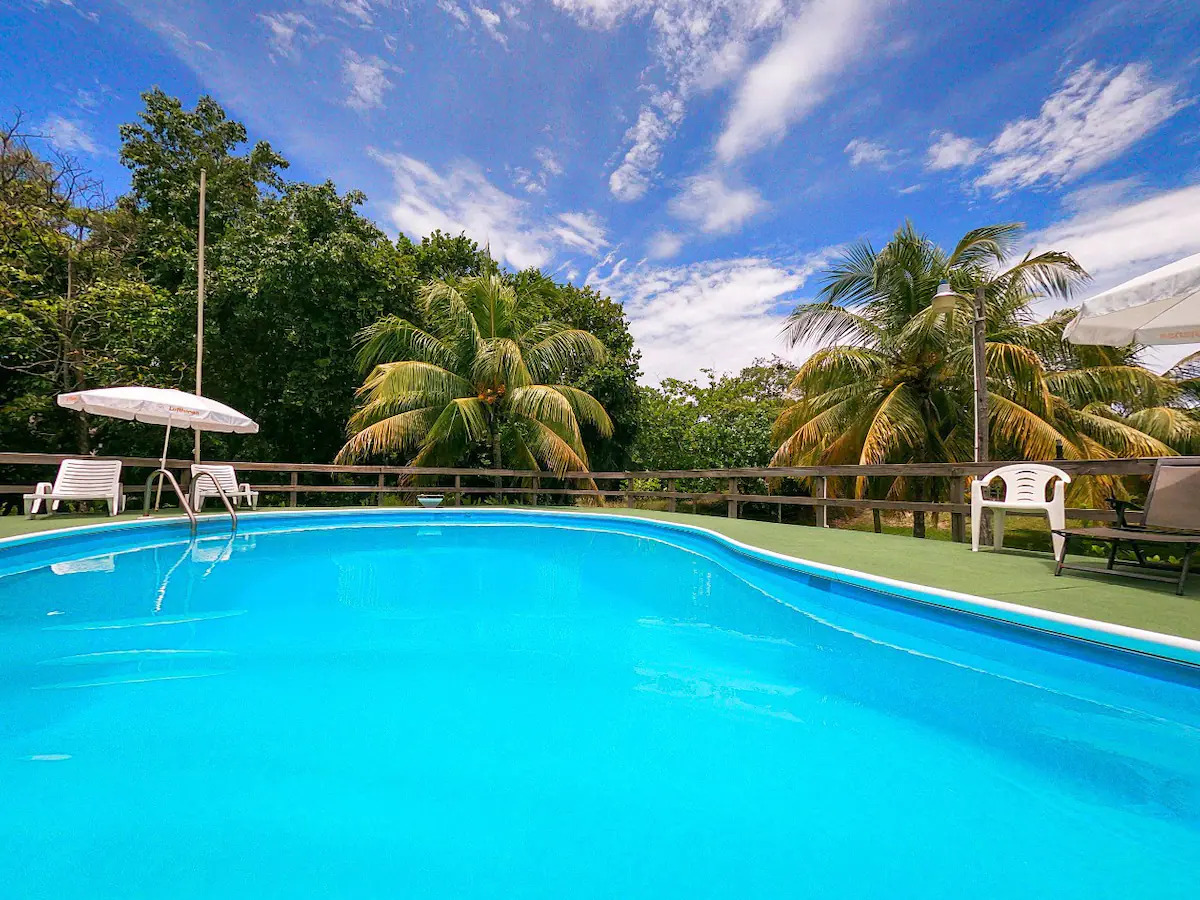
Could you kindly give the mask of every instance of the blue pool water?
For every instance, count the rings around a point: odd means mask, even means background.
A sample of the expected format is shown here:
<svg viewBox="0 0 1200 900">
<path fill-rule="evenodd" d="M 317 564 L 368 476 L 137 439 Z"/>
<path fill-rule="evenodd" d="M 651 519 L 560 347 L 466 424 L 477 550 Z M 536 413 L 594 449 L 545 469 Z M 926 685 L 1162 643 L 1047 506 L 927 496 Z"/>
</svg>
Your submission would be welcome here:
<svg viewBox="0 0 1200 900">
<path fill-rule="evenodd" d="M 439 512 L 389 516 L 244 518 L 239 535 L 189 541 L 186 529 L 164 525 L 0 550 L 0 896 L 7 898 L 603 898 L 916 897 L 1195 898 L 1200 857 L 1200 670 L 933 609 L 766 564 L 697 533 L 602 517 L 515 516 Z"/>
</svg>

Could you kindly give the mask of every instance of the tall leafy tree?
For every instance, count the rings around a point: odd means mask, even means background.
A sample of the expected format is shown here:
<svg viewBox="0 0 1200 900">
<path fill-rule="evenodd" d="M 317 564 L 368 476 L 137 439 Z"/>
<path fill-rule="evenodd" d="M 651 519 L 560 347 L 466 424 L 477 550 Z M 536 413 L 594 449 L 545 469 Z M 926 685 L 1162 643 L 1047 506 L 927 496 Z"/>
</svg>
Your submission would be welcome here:
<svg viewBox="0 0 1200 900">
<path fill-rule="evenodd" d="M 254 417 L 261 427 L 257 436 L 205 437 L 206 446 L 245 457 L 313 462 L 329 462 L 345 440 L 344 424 L 355 406 L 355 392 L 361 380 L 352 355 L 356 333 L 387 314 L 412 316 L 413 272 L 382 231 L 357 212 L 365 197 L 355 191 L 341 196 L 332 184 L 291 183 L 276 197 L 269 197 L 231 221 L 213 254 L 207 307 L 205 391 Z"/>
<path fill-rule="evenodd" d="M 421 290 L 423 328 L 396 315 L 382 319 L 365 330 L 358 363 L 369 374 L 360 389 L 364 404 L 349 421 L 350 438 L 337 457 L 342 462 L 380 456 L 397 456 L 416 465 L 447 465 L 475 459 L 495 465 L 562 473 L 589 467 L 581 424 L 590 424 L 602 434 L 611 433 L 612 423 L 603 407 L 589 393 L 561 382 L 562 375 L 574 366 L 604 359 L 604 345 L 591 333 L 544 318 L 531 298 L 495 274 L 452 281 L 434 280 Z"/>
</svg>

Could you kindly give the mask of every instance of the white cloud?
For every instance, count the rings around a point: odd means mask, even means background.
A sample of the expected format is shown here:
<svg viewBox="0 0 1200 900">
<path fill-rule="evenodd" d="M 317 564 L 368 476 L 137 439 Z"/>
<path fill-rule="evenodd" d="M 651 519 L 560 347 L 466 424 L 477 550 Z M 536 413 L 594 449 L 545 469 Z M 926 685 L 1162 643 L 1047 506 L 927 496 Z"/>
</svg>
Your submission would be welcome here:
<svg viewBox="0 0 1200 900">
<path fill-rule="evenodd" d="M 651 49 L 656 65 L 648 69 L 641 88 L 650 92 L 650 99 L 642 105 L 624 137 L 625 151 L 610 178 L 610 191 L 619 200 L 630 201 L 642 198 L 658 174 L 665 144 L 673 137 L 685 116 L 686 103 L 695 95 L 716 88 L 737 76 L 745 64 L 752 38 L 778 27 L 783 18 L 783 0 L 554 0 L 554 4 L 588 28 L 611 29 L 628 20 L 646 19 L 652 34 Z"/>
<path fill-rule="evenodd" d="M 364 26 L 372 26 L 374 17 L 372 6 L 373 4 L 384 7 L 390 7 L 390 0 L 318 0 L 324 5 L 332 8 L 344 14 Z"/>
<path fill-rule="evenodd" d="M 609 245 L 603 222 L 593 213 L 568 212 L 557 215 L 558 224 L 552 227 L 552 232 L 563 245 L 586 252 L 593 256 L 598 255 L 601 250 Z"/>
<path fill-rule="evenodd" d="M 82 17 L 94 24 L 99 22 L 99 16 L 97 12 L 81 9 L 74 0 L 34 0 L 38 5 L 44 8 L 48 8 L 54 6 L 61 6 L 72 10 Z"/>
<path fill-rule="evenodd" d="M 935 133 L 936 139 L 929 149 L 927 157 L 927 167 L 932 170 L 942 170 L 969 166 L 975 163 L 983 152 L 983 148 L 971 139 L 957 136 L 947 131 Z"/>
<path fill-rule="evenodd" d="M 1131 202 L 1110 204 L 1090 202 L 1069 218 L 1051 225 L 1031 236 L 1039 249 L 1058 249 L 1072 254 L 1095 279 L 1088 292 L 1095 293 L 1163 264 L 1200 251 L 1200 185 L 1193 185 Z M 1120 197 L 1129 186 L 1119 184 L 1114 189 Z"/>
<path fill-rule="evenodd" d="M 671 258 L 678 254 L 684 245 L 683 237 L 675 233 L 662 231 L 653 235 L 648 243 L 647 250 L 648 255 L 651 259 L 660 260 Z"/>
<path fill-rule="evenodd" d="M 684 117 L 684 104 L 677 95 L 665 91 L 657 94 L 651 104 L 642 107 L 635 122 L 626 132 L 625 139 L 630 145 L 620 165 L 611 173 L 609 181 L 610 191 L 616 199 L 627 202 L 640 199 L 649 189 L 662 157 L 662 146 L 672 135 Z"/>
<path fill-rule="evenodd" d="M 850 158 L 850 164 L 855 167 L 869 165 L 884 171 L 889 170 L 894 167 L 894 161 L 895 153 L 882 144 L 861 138 L 854 138 L 845 146 L 844 151 Z"/>
<path fill-rule="evenodd" d="M 1092 61 L 1076 69 L 1056 92 L 1044 101 L 1037 117 L 1010 121 L 985 148 L 969 139 L 942 131 L 929 149 L 927 165 L 932 170 L 971 166 L 982 160 L 985 170 L 973 182 L 976 187 L 990 189 L 996 196 L 1043 184 L 1058 186 L 1069 183 L 1115 159 L 1189 103 L 1181 95 L 1178 85 L 1154 81 L 1146 65 L 1134 64 L 1104 69 Z"/>
<path fill-rule="evenodd" d="M 726 233 L 736 230 L 751 218 L 766 208 L 767 204 L 759 193 L 752 187 L 736 188 L 728 186 L 720 175 L 711 173 L 691 177 L 685 181 L 683 191 L 670 201 L 669 208 L 674 216 L 692 224 L 709 233 Z"/>
<path fill-rule="evenodd" d="M 870 15 L 876 0 L 812 0 L 788 25 L 764 57 L 747 71 L 739 86 L 724 128 L 716 144 L 717 156 L 727 163 L 782 137 L 790 126 L 803 118 L 825 99 L 834 77 L 859 56 L 859 51 L 867 45 L 873 32 Z"/>
<path fill-rule="evenodd" d="M 400 153 L 386 154 L 370 148 L 369 155 L 392 171 L 397 196 L 387 207 L 391 220 L 398 229 L 417 239 L 439 229 L 455 234 L 463 232 L 488 247 L 497 260 L 517 269 L 533 266 L 544 268 L 551 261 L 556 250 L 582 250 L 593 255 L 609 244 L 603 223 L 595 214 L 572 212 L 559 214 L 549 221 L 533 217 L 529 203 L 496 187 L 475 163 L 463 159 L 439 172 L 421 161 Z"/>
<path fill-rule="evenodd" d="M 273 51 L 283 57 L 296 58 L 296 38 L 302 30 L 313 32 L 315 28 L 312 22 L 304 15 L 294 12 L 284 12 L 276 14 L 260 14 L 256 17 L 267 27 L 269 44 Z"/>
<path fill-rule="evenodd" d="M 1121 69 L 1102 69 L 1090 61 L 1070 75 L 1062 88 L 1045 101 L 1038 117 L 1009 123 L 988 148 L 991 163 L 975 185 L 994 188 L 998 194 L 1044 182 L 1059 184 L 1069 182 L 1116 158 L 1185 105 L 1175 84 L 1155 82 L 1144 65 L 1128 65 Z"/>
<path fill-rule="evenodd" d="M 452 0 L 437 0 L 437 4 L 438 8 L 458 21 L 463 28 L 469 26 L 469 18 L 465 10 Z"/>
<path fill-rule="evenodd" d="M 343 65 L 343 82 L 351 89 L 345 102 L 348 106 L 360 112 L 383 107 L 383 99 L 385 92 L 394 86 L 385 73 L 394 68 L 377 56 L 362 57 L 353 51 L 347 51 Z"/>
<path fill-rule="evenodd" d="M 78 119 L 69 119 L 57 114 L 52 114 L 40 128 L 52 145 L 59 150 L 65 152 L 79 152 L 95 155 L 102 153 L 102 149 L 89 132 L 85 123 Z"/>
<path fill-rule="evenodd" d="M 487 8 L 473 5 L 472 9 L 489 35 L 503 46 L 507 46 L 507 38 L 500 29 L 500 24 L 501 20 L 499 15 L 493 11 Z"/>
<path fill-rule="evenodd" d="M 790 355 L 780 335 L 787 315 L 798 300 L 794 297 L 811 273 L 825 263 L 826 255 L 820 254 L 794 263 L 754 257 L 708 261 L 685 266 L 665 267 L 640 265 L 626 271 L 622 260 L 606 277 L 593 270 L 586 282 L 622 302 L 630 319 L 630 330 L 642 354 L 643 382 L 654 385 L 666 377 L 689 378 L 697 376 L 703 368 L 734 372 L 761 356 L 777 353 Z"/>
<path fill-rule="evenodd" d="M 528 193 L 537 194 L 545 193 L 550 179 L 562 174 L 564 169 L 552 150 L 547 147 L 540 147 L 534 150 L 534 156 L 537 164 L 536 168 L 520 167 L 513 169 L 514 181 Z"/>
</svg>

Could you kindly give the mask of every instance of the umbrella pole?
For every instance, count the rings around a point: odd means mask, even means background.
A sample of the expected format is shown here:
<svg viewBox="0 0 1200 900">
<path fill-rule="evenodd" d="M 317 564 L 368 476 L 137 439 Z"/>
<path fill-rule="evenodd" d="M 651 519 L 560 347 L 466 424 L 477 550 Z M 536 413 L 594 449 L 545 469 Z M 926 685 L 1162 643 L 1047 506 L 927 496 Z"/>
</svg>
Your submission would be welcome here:
<svg viewBox="0 0 1200 900">
<path fill-rule="evenodd" d="M 169 439 L 171 431 L 171 422 L 169 418 L 166 428 L 163 447 L 162 457 L 160 463 L 160 469 L 165 469 L 165 465 L 167 456 Z M 155 505 L 157 511 L 160 507 L 163 476 L 159 475 L 157 482 L 157 487 Z"/>
</svg>

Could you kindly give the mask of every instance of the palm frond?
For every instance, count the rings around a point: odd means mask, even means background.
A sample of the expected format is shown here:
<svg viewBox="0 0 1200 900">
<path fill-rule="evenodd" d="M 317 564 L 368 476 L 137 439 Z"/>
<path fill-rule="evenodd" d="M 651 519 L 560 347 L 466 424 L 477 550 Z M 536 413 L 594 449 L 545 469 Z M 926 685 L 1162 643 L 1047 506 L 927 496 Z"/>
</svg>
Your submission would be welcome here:
<svg viewBox="0 0 1200 900">
<path fill-rule="evenodd" d="M 968 268 L 1002 263 L 1025 228 L 1022 223 L 1002 223 L 979 227 L 968 232 L 961 238 L 947 260 L 947 268 Z"/>
<path fill-rule="evenodd" d="M 565 397 L 569 403 L 578 421 L 593 426 L 601 437 L 611 437 L 614 429 L 613 423 L 604 407 L 590 394 L 576 387 L 560 384 L 551 385 L 551 387 Z"/>
<path fill-rule="evenodd" d="M 388 417 L 364 427 L 351 437 L 334 458 L 336 464 L 349 464 L 375 455 L 386 454 L 406 455 L 424 442 L 442 411 L 442 407 L 433 406 L 410 410 Z"/>
<path fill-rule="evenodd" d="M 359 370 L 366 373 L 379 364 L 404 359 L 410 359 L 448 368 L 454 368 L 455 355 L 452 349 L 436 336 L 397 316 L 391 315 L 383 318 L 360 331 L 357 337 L 359 348 L 356 359 Z"/>
<path fill-rule="evenodd" d="M 535 326 L 534 330 L 525 334 L 522 342 L 526 347 L 524 358 L 530 372 L 535 379 L 545 382 L 558 379 L 572 367 L 583 367 L 601 363 L 607 358 L 607 352 L 603 344 L 592 334 L 584 330 L 561 327 L 551 330 Z"/>
<path fill-rule="evenodd" d="M 859 463 L 865 465 L 886 463 L 893 453 L 901 449 L 909 450 L 920 448 L 924 443 L 926 428 L 921 411 L 908 384 L 902 383 L 894 388 L 878 407 L 863 441 Z"/>
</svg>

